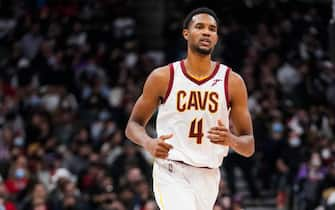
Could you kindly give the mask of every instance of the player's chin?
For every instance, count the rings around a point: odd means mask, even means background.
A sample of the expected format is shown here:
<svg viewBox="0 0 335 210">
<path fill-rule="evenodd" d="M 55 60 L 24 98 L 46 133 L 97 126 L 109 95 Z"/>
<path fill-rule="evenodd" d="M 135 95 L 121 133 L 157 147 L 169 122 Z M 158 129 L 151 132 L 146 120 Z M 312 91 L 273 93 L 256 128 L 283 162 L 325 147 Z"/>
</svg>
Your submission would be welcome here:
<svg viewBox="0 0 335 210">
<path fill-rule="evenodd" d="M 199 53 L 203 55 L 209 55 L 211 53 L 212 49 L 213 48 L 203 46 L 199 46 L 197 50 L 198 52 Z"/>
</svg>

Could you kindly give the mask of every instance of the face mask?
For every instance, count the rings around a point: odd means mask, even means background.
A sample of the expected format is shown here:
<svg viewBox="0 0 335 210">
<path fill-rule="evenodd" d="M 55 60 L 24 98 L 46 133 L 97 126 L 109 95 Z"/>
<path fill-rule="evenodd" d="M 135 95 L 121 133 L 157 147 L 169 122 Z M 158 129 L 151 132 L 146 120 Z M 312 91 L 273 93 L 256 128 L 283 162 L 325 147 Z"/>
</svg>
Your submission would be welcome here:
<svg viewBox="0 0 335 210">
<path fill-rule="evenodd" d="M 14 144 L 15 146 L 20 147 L 24 145 L 24 140 L 22 136 L 19 136 L 14 139 Z"/>
<path fill-rule="evenodd" d="M 25 170 L 21 168 L 17 168 L 15 172 L 15 177 L 19 179 L 23 178 L 25 175 Z"/>
<path fill-rule="evenodd" d="M 328 159 L 331 157 L 331 153 L 329 149 L 323 149 L 321 152 L 321 154 L 322 158 L 327 160 Z"/>
<path fill-rule="evenodd" d="M 48 111 L 53 111 L 57 108 L 59 104 L 60 98 L 58 95 L 50 95 L 52 94 L 48 95 L 44 97 L 43 98 L 43 102 L 45 106 Z"/>
<path fill-rule="evenodd" d="M 272 124 L 272 131 L 277 133 L 281 133 L 283 130 L 284 129 L 282 124 L 278 122 L 276 122 Z"/>
<path fill-rule="evenodd" d="M 292 137 L 294 138 L 289 139 L 289 145 L 293 147 L 297 147 L 301 145 L 301 141 L 300 138 L 296 137 Z"/>
</svg>

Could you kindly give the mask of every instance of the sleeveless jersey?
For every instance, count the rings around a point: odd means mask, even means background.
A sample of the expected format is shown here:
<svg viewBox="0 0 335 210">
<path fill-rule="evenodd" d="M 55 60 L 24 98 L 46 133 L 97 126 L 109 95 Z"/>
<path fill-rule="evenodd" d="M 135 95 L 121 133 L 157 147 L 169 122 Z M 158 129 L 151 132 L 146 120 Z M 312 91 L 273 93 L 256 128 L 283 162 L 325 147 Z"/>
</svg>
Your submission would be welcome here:
<svg viewBox="0 0 335 210">
<path fill-rule="evenodd" d="M 169 134 L 174 134 L 171 139 L 165 141 L 174 147 L 169 152 L 167 159 L 182 161 L 196 167 L 203 167 L 218 168 L 222 163 L 223 159 L 228 153 L 228 146 L 211 143 L 207 136 L 211 127 L 217 126 L 219 118 L 223 122 L 226 128 L 229 128 L 228 91 L 228 78 L 230 70 L 227 66 L 217 63 L 215 68 L 210 76 L 202 80 L 198 80 L 187 74 L 183 60 L 170 64 L 170 77 L 169 86 L 167 90 L 166 95 L 162 102 L 159 106 L 156 124 L 156 130 L 158 136 Z"/>
</svg>

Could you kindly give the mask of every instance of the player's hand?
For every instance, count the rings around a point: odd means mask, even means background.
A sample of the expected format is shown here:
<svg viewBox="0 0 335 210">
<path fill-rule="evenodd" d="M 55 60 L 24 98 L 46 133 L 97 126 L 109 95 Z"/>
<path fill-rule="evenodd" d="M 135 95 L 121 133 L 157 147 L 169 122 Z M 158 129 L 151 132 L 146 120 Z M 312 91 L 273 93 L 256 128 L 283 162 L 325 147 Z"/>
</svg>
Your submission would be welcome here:
<svg viewBox="0 0 335 210">
<path fill-rule="evenodd" d="M 218 125 L 214 127 L 211 128 L 208 132 L 208 136 L 207 136 L 212 143 L 223 145 L 230 146 L 232 145 L 233 137 L 233 135 L 228 128 L 226 128 L 221 120 L 218 120 Z"/>
<path fill-rule="evenodd" d="M 168 135 L 163 135 L 156 139 L 154 139 L 148 142 L 147 146 L 146 144 L 146 148 L 150 153 L 151 155 L 157 158 L 160 158 L 165 159 L 168 155 L 169 150 L 173 148 L 172 145 L 169 144 L 165 142 L 166 140 L 171 138 L 173 135 L 174 134 L 170 134 Z"/>
</svg>

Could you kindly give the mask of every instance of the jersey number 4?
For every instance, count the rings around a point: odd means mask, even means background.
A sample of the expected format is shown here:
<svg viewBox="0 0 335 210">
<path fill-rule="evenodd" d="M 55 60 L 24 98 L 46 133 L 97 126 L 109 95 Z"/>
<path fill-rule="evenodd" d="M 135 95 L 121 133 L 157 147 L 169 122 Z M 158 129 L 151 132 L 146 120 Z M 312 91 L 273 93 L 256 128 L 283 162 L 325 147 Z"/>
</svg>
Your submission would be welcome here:
<svg viewBox="0 0 335 210">
<path fill-rule="evenodd" d="M 201 144 L 202 142 L 202 137 L 204 136 L 203 131 L 203 120 L 201 117 L 201 119 L 197 121 L 197 119 L 194 119 L 191 124 L 189 132 L 189 137 L 192 138 L 196 138 L 196 142 L 197 144 Z"/>
</svg>

